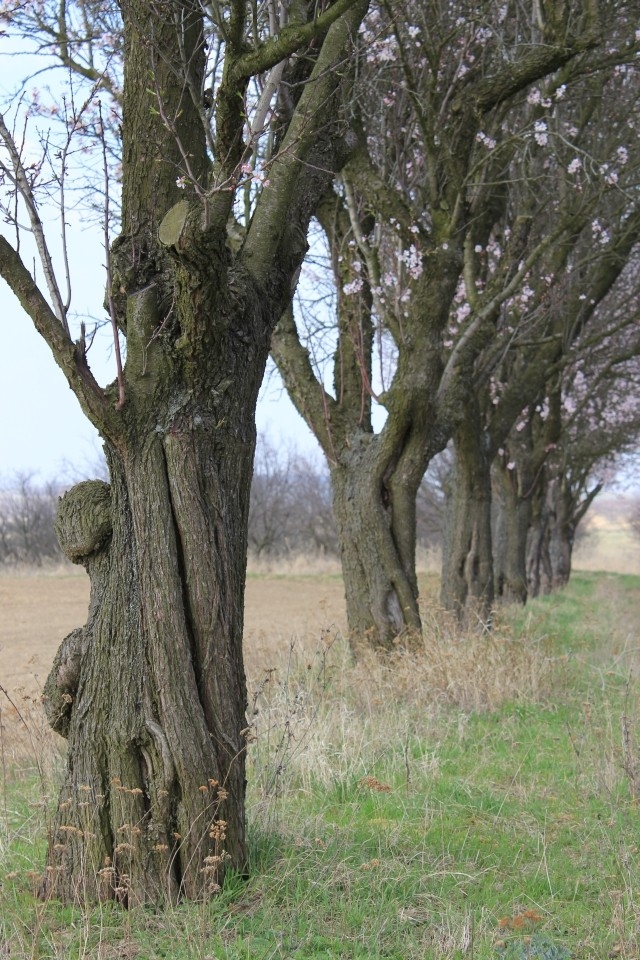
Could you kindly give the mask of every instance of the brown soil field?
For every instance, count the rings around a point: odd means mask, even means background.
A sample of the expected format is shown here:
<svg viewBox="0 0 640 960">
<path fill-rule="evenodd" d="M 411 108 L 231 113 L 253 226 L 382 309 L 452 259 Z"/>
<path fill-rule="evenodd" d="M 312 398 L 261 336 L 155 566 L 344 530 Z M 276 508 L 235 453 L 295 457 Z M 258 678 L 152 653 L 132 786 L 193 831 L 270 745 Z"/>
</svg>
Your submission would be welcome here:
<svg viewBox="0 0 640 960">
<path fill-rule="evenodd" d="M 89 581 L 83 571 L 0 575 L 0 684 L 20 711 L 32 713 L 38 699 L 59 644 L 70 631 L 85 622 L 89 595 Z M 338 576 L 264 576 L 250 576 L 247 583 L 245 618 L 245 644 L 248 673 L 255 679 L 261 670 L 272 665 L 272 658 L 295 642 L 305 647 L 320 643 L 323 637 L 344 630 L 346 620 L 342 582 Z M 15 709 L 0 690 L 0 721 L 4 721 L 5 734 L 16 716 Z"/>
<path fill-rule="evenodd" d="M 0 575 L 0 683 L 11 694 L 26 694 L 37 697 L 43 685 L 59 643 L 74 628 L 85 623 L 90 582 L 82 569 L 63 567 L 53 571 L 29 571 L 25 573 Z M 342 580 L 332 569 L 315 573 L 293 567 L 284 574 L 268 573 L 250 574 L 247 582 L 245 613 L 245 645 L 248 673 L 255 675 L 255 671 L 268 666 L 275 653 L 286 650 L 293 640 L 306 647 L 319 642 L 323 636 L 345 631 L 346 619 Z M 574 557 L 574 568 L 626 573 L 640 573 L 640 540 L 632 534 L 625 516 L 612 516 L 597 504 L 590 515 L 587 535 L 577 545 Z"/>
</svg>

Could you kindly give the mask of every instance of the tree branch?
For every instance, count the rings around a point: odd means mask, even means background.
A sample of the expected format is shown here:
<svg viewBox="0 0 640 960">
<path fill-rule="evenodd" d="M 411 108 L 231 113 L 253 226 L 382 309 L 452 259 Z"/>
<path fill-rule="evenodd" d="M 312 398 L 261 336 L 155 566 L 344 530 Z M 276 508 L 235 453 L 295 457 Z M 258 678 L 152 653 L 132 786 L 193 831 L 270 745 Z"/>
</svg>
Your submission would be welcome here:
<svg viewBox="0 0 640 960">
<path fill-rule="evenodd" d="M 64 329 L 34 281 L 18 254 L 4 237 L 0 236 L 0 274 L 5 280 L 25 311 L 31 318 L 38 332 L 48 344 L 58 365 L 64 373 L 71 388 L 77 396 L 84 411 L 98 428 L 114 424 L 114 416 L 102 389 L 95 379 L 88 365 L 81 342 L 74 344 L 69 335 Z"/>
<path fill-rule="evenodd" d="M 348 1 L 346 8 L 350 11 L 332 25 L 324 41 L 313 71 L 297 105 L 280 150 L 269 169 L 270 186 L 262 192 L 249 228 L 241 256 L 256 279 L 261 283 L 274 276 L 274 266 L 292 277 L 307 250 L 306 232 L 318 200 L 337 169 L 341 167 L 347 158 L 349 147 L 348 139 L 341 139 L 333 100 L 343 79 L 340 65 L 347 56 L 349 45 L 367 8 L 367 0 Z"/>
<path fill-rule="evenodd" d="M 293 311 L 290 306 L 283 314 L 272 337 L 271 352 L 287 390 L 296 408 L 311 428 L 328 458 L 334 458 L 331 422 L 339 414 L 339 408 L 334 398 L 327 394 L 322 384 L 315 375 L 308 352 L 300 342 L 293 315 Z"/>
<path fill-rule="evenodd" d="M 11 132 L 7 127 L 3 117 L 0 113 L 0 136 L 9 154 L 13 170 L 11 171 L 2 163 L 2 167 L 10 178 L 26 207 L 48 288 L 54 308 L 55 314 L 63 330 L 70 335 L 64 302 L 56 279 L 52 261 L 46 241 L 42 222 L 40 218 L 34 198 L 33 191 Z"/>
<path fill-rule="evenodd" d="M 310 41 L 326 32 L 330 26 L 352 8 L 360 4 L 361 0 L 336 0 L 327 10 L 309 23 L 289 25 L 283 28 L 277 37 L 272 37 L 265 41 L 256 49 L 238 59 L 232 67 L 233 78 L 246 79 L 270 69 Z"/>
<path fill-rule="evenodd" d="M 510 63 L 493 76 L 479 82 L 473 94 L 467 89 L 456 97 L 454 108 L 460 110 L 464 101 L 471 96 L 482 113 L 486 113 L 538 80 L 564 65 L 579 55 L 597 46 L 601 39 L 599 31 L 593 26 L 573 42 L 563 46 L 535 48 L 521 60 Z"/>
</svg>

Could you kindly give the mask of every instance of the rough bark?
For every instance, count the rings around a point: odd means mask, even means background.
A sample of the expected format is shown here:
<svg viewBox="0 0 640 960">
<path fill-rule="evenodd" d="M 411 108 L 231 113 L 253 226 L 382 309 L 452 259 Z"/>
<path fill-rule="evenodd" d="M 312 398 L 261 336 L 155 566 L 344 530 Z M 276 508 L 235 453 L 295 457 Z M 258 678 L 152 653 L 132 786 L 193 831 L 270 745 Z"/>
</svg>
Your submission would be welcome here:
<svg viewBox="0 0 640 960">
<path fill-rule="evenodd" d="M 246 558 L 246 530 L 255 436 L 253 411 L 268 348 L 267 336 L 255 337 L 244 350 L 231 334 L 227 352 L 190 379 L 189 391 L 176 369 L 165 379 L 166 356 L 146 353 L 148 382 L 138 380 L 135 322 L 130 314 L 126 420 L 128 427 L 118 446 L 107 444 L 111 481 L 107 519 L 104 484 L 81 484 L 62 501 L 59 519 L 61 545 L 72 561 L 85 563 L 93 584 L 88 624 L 64 642 L 47 685 L 52 721 L 69 739 L 68 764 L 58 809 L 52 824 L 43 894 L 73 899 L 114 897 L 127 904 L 204 897 L 216 891 L 227 869 L 245 870 L 244 799 L 245 695 L 242 659 L 243 589 Z"/>
<path fill-rule="evenodd" d="M 560 44 L 552 31 L 530 48 L 517 43 L 507 56 L 478 65 L 478 81 L 447 79 L 448 60 L 441 61 L 441 45 L 457 17 L 449 9 L 424 33 L 416 61 L 403 35 L 406 22 L 392 17 L 391 30 L 399 44 L 398 71 L 384 80 L 399 92 L 391 118 L 378 111 L 381 88 L 364 63 L 358 72 L 372 85 L 362 94 L 358 111 L 361 124 L 358 149 L 343 170 L 339 194 L 325 195 L 316 213 L 327 239 L 337 291 L 333 390 L 330 394 L 290 313 L 281 320 L 273 341 L 273 356 L 292 400 L 316 436 L 331 468 L 342 553 L 350 632 L 384 648 L 399 630 L 415 630 L 419 624 L 415 591 L 415 534 L 408 531 L 415 518 L 415 493 L 431 458 L 443 449 L 464 416 L 459 399 L 478 372 L 475 362 L 491 337 L 514 275 L 509 276 L 501 292 L 481 277 L 478 250 L 485 249 L 493 227 L 506 209 L 509 153 L 504 141 L 489 159 L 476 153 L 480 133 L 501 127 L 515 94 L 598 42 L 588 16 L 577 38 L 566 27 Z M 386 424 L 374 438 L 371 416 L 373 330 L 375 326 L 393 339 L 394 372 L 375 399 L 386 414 Z M 447 331 L 459 279 L 464 273 L 472 315 L 452 349 Z M 475 561 L 469 562 L 467 574 L 472 591 L 489 598 L 491 589 L 483 545 L 482 573 L 474 573 Z M 513 243 L 505 259 L 517 265 L 529 251 L 512 252 Z M 395 290 L 386 289 L 388 270 L 396 271 Z M 424 73 L 424 55 L 435 65 L 433 75 Z M 478 292 L 486 287 L 492 292 L 483 301 Z M 385 30 L 382 15 L 375 30 Z M 409 149 L 402 154 L 405 135 Z"/>
<path fill-rule="evenodd" d="M 461 619 L 487 621 L 490 615 L 493 599 L 493 578 L 491 516 L 491 486 L 490 465 L 478 417 L 469 417 L 454 434 L 454 466 L 447 494 L 447 508 L 442 569 L 441 602 L 445 608 L 452 611 Z"/>
<path fill-rule="evenodd" d="M 421 627 L 418 605 L 418 586 L 415 571 L 415 495 L 411 496 L 404 485 L 398 484 L 398 477 L 383 477 L 375 448 L 375 439 L 368 434 L 361 437 L 359 446 L 343 452 L 338 462 L 331 466 L 334 511 L 338 530 L 349 630 L 352 646 L 356 654 L 361 643 L 383 650 L 390 650 L 395 643 L 411 644 Z M 399 503 L 398 486 L 406 502 Z"/>
<path fill-rule="evenodd" d="M 512 472 L 503 463 L 495 463 L 493 473 L 494 482 L 493 487 L 494 495 L 493 526 L 495 598 L 507 602 L 516 602 L 525 604 L 527 597 L 526 545 L 531 516 L 531 498 L 519 496 L 517 481 Z"/>
<path fill-rule="evenodd" d="M 104 437 L 111 482 L 76 486 L 61 503 L 58 527 L 62 546 L 72 561 L 85 564 L 92 582 L 88 621 L 64 640 L 45 688 L 51 726 L 69 739 L 67 767 L 58 807 L 51 824 L 42 894 L 70 900 L 115 899 L 127 905 L 204 898 L 216 892 L 227 870 L 246 870 L 244 740 L 246 698 L 242 657 L 243 612 L 249 497 L 255 442 L 255 408 L 274 326 L 290 301 L 304 254 L 309 221 L 319 199 L 348 154 L 348 137 L 340 113 L 343 62 L 367 7 L 366 0 L 338 0 L 309 22 L 284 28 L 277 38 L 245 45 L 244 4 L 234 6 L 225 47 L 223 75 L 216 96 L 215 158 L 208 155 L 201 98 L 204 75 L 203 9 L 189 0 L 122 0 L 124 39 L 122 233 L 112 246 L 107 299 L 114 327 L 127 339 L 126 362 L 117 382 L 102 390 L 90 373 L 83 337 L 74 345 L 62 320 L 51 309 L 14 247 L 0 237 L 0 270 L 47 343 L 84 409 Z M 240 244 L 230 244 L 227 231 L 244 158 L 245 94 L 250 75 L 265 71 L 304 45 L 309 81 L 298 90 L 295 106 L 282 122 L 281 151 L 270 161 L 270 186 L 255 200 Z"/>
<path fill-rule="evenodd" d="M 527 547 L 527 569 L 530 595 L 546 594 L 566 586 L 570 579 L 574 544 L 578 525 L 601 489 L 601 484 L 597 484 L 587 493 L 580 486 L 578 491 L 572 490 L 570 479 L 558 472 L 558 466 L 549 466 L 544 475 L 540 492 L 535 498 L 541 502 L 539 510 L 540 522 L 531 527 Z"/>
<path fill-rule="evenodd" d="M 371 301 L 365 288 L 360 297 L 345 297 L 339 292 L 338 337 L 334 367 L 334 396 L 329 395 L 316 377 L 308 351 L 301 345 L 291 310 L 282 317 L 272 340 L 272 353 L 294 404 L 312 428 L 327 459 L 331 473 L 333 501 L 339 535 L 350 638 L 355 656 L 363 642 L 377 649 L 388 650 L 399 637 L 405 643 L 421 631 L 415 563 L 416 494 L 430 459 L 445 446 L 449 435 L 439 427 L 435 406 L 442 365 L 438 341 L 432 326 L 442 325 L 457 278 L 458 263 L 455 251 L 432 256 L 438 283 L 426 282 L 415 295 L 414 305 L 423 325 L 414 327 L 413 349 L 401 352 L 394 381 L 384 397 L 378 397 L 389 414 L 380 433 L 374 434 L 371 419 L 371 352 L 372 334 Z M 337 211 L 334 219 L 320 215 L 330 240 L 339 291 L 349 277 L 344 274 L 341 251 L 350 227 L 342 222 L 344 211 Z"/>
<path fill-rule="evenodd" d="M 552 573 L 549 554 L 549 530 L 547 506 L 541 491 L 537 491 L 532 501 L 532 516 L 527 539 L 526 556 L 527 584 L 528 597 L 533 598 L 550 593 L 552 584 Z"/>
</svg>

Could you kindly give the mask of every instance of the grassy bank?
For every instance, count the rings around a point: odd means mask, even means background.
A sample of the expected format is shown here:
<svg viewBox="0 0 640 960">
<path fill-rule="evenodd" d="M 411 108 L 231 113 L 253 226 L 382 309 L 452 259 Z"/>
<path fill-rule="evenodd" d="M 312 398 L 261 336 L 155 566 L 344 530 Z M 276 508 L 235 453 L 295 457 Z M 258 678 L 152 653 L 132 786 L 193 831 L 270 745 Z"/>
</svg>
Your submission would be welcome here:
<svg viewBox="0 0 640 960">
<path fill-rule="evenodd" d="M 565 592 L 500 616 L 493 636 L 453 637 L 434 612 L 427 612 L 426 655 L 385 665 L 370 660 L 353 667 L 341 640 L 328 633 L 314 646 L 271 651 L 272 661 L 256 666 L 250 683 L 256 731 L 249 759 L 251 878 L 233 881 L 215 903 L 177 906 L 162 913 L 103 907 L 69 907 L 35 901 L 31 892 L 41 872 L 48 803 L 56 788 L 46 756 L 6 769 L 0 814 L 0 956 L 51 958 L 294 958 L 545 958 L 638 957 L 640 910 L 637 794 L 640 790 L 640 723 L 637 684 L 640 577 L 580 573 Z"/>
</svg>

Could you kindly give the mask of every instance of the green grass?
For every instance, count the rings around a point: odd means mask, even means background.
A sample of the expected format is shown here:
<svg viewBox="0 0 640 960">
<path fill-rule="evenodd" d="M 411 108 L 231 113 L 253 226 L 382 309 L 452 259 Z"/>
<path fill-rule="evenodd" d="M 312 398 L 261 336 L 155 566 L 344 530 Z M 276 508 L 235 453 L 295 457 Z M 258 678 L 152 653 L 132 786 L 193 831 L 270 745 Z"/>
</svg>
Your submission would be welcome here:
<svg viewBox="0 0 640 960">
<path fill-rule="evenodd" d="M 233 958 L 239 960 L 346 958 L 473 958 L 477 960 L 558 960 L 638 956 L 640 924 L 638 810 L 635 794 L 640 783 L 640 757 L 634 745 L 625 753 L 621 731 L 624 716 L 631 736 L 640 735 L 633 626 L 640 613 L 640 578 L 580 573 L 565 592 L 508 612 L 497 630 L 535 649 L 544 683 L 504 688 L 504 697 L 486 695 L 494 709 L 463 711 L 442 688 L 414 689 L 427 675 L 403 668 L 348 667 L 339 643 L 307 668 L 309 659 L 283 666 L 269 696 L 261 695 L 258 734 L 249 763 L 251 876 L 248 882 L 233 879 L 214 903 L 178 906 L 161 913 L 141 909 L 125 913 L 110 905 L 69 908 L 35 901 L 31 891 L 42 865 L 45 820 L 39 779 L 16 771 L 7 783 L 0 812 L 0 956 L 39 958 Z M 467 677 L 468 684 L 492 684 L 493 668 Z M 454 661 L 459 640 L 449 642 Z M 515 647 L 498 648 L 509 658 Z"/>
</svg>

